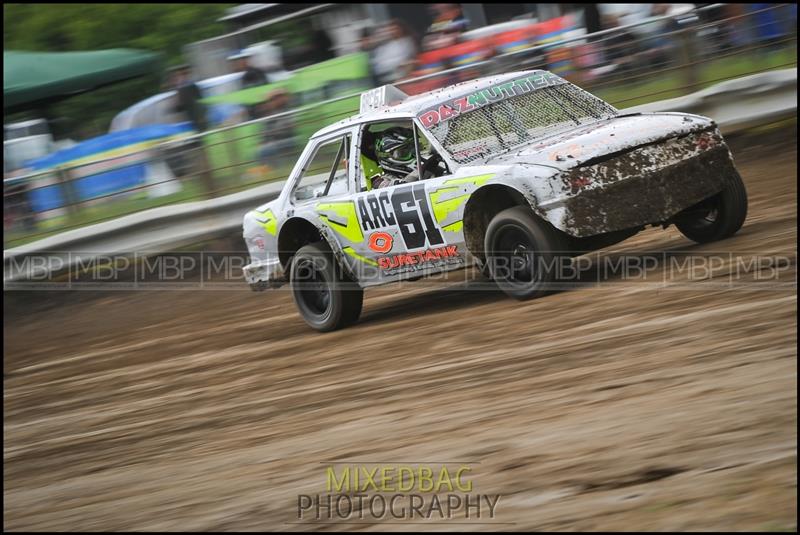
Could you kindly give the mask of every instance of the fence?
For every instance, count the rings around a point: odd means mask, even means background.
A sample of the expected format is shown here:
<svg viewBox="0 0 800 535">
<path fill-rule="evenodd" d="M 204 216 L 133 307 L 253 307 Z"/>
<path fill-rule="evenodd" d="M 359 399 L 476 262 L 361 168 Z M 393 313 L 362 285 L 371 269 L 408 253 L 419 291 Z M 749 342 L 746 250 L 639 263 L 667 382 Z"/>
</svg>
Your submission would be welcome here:
<svg viewBox="0 0 800 535">
<path fill-rule="evenodd" d="M 217 197 L 285 178 L 303 147 L 308 133 L 358 112 L 359 93 L 170 141 L 130 154 L 6 178 L 4 182 L 4 250 L 68 230 L 157 207 Z M 720 17 L 720 11 L 745 7 L 715 4 L 678 16 L 656 17 L 648 21 L 496 55 L 489 49 L 469 63 L 394 83 L 408 94 L 415 94 L 485 75 L 540 67 L 555 72 L 621 108 L 681 96 L 722 81 L 769 70 L 796 67 L 796 5 L 780 4 Z M 84 184 L 96 174 L 135 168 L 141 171 L 135 184 L 86 196 Z M 48 192 L 60 200 L 47 206 L 35 202 Z"/>
</svg>

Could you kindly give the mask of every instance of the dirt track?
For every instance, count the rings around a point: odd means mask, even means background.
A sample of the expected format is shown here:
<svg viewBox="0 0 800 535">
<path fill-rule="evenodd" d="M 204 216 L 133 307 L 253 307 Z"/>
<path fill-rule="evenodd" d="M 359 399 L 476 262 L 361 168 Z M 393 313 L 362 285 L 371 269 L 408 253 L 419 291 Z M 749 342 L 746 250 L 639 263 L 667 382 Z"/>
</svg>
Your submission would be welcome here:
<svg viewBox="0 0 800 535">
<path fill-rule="evenodd" d="M 324 492 L 324 461 L 380 462 L 473 461 L 475 493 L 501 494 L 496 520 L 507 524 L 474 528 L 525 530 L 630 529 L 755 530 L 796 529 L 797 417 L 796 286 L 779 288 L 762 280 L 737 284 L 734 289 L 687 281 L 680 273 L 670 288 L 612 279 L 520 304 L 494 291 L 463 292 L 464 284 L 391 286 L 368 292 L 360 324 L 326 336 L 311 332 L 300 319 L 287 292 L 211 291 L 115 292 L 54 295 L 51 305 L 4 303 L 4 527 L 13 530 L 237 530 L 310 528 L 341 529 L 426 529 L 426 525 L 341 526 L 295 525 L 297 495 Z M 673 230 L 651 229 L 614 248 L 617 252 L 689 251 L 796 256 L 796 138 L 737 143 L 735 153 L 750 194 L 750 214 L 743 230 L 733 239 L 708 246 L 694 246 Z M 795 263 L 782 282 L 797 281 Z M 437 521 L 436 529 L 470 527 Z"/>
</svg>

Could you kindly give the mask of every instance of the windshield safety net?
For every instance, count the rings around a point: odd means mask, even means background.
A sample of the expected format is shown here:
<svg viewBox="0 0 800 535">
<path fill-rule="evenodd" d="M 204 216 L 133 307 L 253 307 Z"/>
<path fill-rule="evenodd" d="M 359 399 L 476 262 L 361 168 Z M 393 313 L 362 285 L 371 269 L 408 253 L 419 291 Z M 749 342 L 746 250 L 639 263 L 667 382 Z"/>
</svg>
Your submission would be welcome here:
<svg viewBox="0 0 800 535">
<path fill-rule="evenodd" d="M 493 102 L 436 122 L 428 125 L 430 131 L 459 164 L 467 164 L 499 154 L 523 144 L 569 129 L 616 116 L 618 112 L 614 107 L 571 84 L 559 79 L 560 83 Z"/>
</svg>

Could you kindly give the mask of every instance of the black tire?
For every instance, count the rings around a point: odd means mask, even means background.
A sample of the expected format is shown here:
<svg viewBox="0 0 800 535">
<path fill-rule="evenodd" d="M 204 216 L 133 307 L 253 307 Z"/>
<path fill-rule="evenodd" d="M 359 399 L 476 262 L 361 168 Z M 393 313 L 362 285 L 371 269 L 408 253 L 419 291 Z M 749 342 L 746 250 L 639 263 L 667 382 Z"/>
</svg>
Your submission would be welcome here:
<svg viewBox="0 0 800 535">
<path fill-rule="evenodd" d="M 343 327 L 349 326 L 356 323 L 359 319 L 363 306 L 363 290 L 357 283 L 353 282 L 348 279 L 345 283 L 345 288 L 343 292 L 345 300 L 344 319 Z"/>
<path fill-rule="evenodd" d="M 513 298 L 520 300 L 530 299 L 544 295 L 552 290 L 548 285 L 557 280 L 560 262 L 569 261 L 569 254 L 559 231 L 547 223 L 537 218 L 529 208 L 522 206 L 516 206 L 502 211 L 491 220 L 485 236 L 484 247 L 489 273 L 500 289 Z"/>
<path fill-rule="evenodd" d="M 363 289 L 343 274 L 327 244 L 323 242 L 319 242 L 301 247 L 292 259 L 290 270 L 290 278 L 293 296 L 299 312 L 308 325 L 321 332 L 331 331 L 351 325 L 357 321 L 361 313 L 363 301 Z"/>
<path fill-rule="evenodd" d="M 675 219 L 675 225 L 684 236 L 698 243 L 708 243 L 724 239 L 733 235 L 742 227 L 747 215 L 748 203 L 746 190 L 741 178 L 737 173 L 734 180 L 730 183 L 719 193 L 678 214 Z"/>
</svg>

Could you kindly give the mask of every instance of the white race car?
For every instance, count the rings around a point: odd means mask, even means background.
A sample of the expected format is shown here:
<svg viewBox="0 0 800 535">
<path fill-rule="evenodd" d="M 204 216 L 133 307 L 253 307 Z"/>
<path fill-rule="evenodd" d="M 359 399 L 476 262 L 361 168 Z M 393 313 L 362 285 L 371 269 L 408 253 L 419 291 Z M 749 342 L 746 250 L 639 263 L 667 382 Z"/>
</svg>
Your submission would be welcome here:
<svg viewBox="0 0 800 535">
<path fill-rule="evenodd" d="M 361 312 L 363 288 L 465 267 L 476 262 L 508 294 L 521 300 L 541 295 L 555 279 L 554 262 L 619 242 L 648 226 L 675 224 L 684 235 L 700 243 L 731 237 L 743 224 L 747 209 L 747 195 L 728 149 L 714 122 L 702 116 L 674 113 L 626 114 L 550 72 L 526 71 L 488 77 L 411 97 L 388 85 L 361 95 L 361 114 L 319 130 L 308 142 L 278 198 L 246 214 L 243 233 L 252 261 L 243 271 L 252 289 L 264 289 L 290 282 L 297 306 L 308 325 L 324 332 L 355 323 Z M 391 165 L 405 160 L 407 167 Z"/>
</svg>

